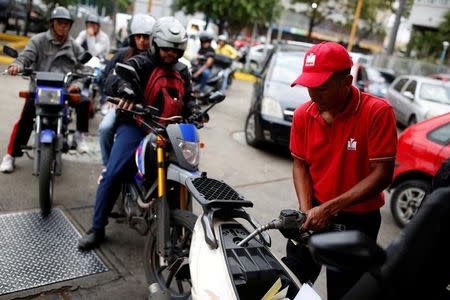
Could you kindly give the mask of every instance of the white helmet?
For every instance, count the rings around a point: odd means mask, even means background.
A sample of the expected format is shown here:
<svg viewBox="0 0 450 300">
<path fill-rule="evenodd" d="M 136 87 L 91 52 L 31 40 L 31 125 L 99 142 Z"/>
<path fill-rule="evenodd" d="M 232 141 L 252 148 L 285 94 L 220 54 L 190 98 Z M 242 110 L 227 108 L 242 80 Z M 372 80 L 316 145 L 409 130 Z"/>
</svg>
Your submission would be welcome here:
<svg viewBox="0 0 450 300">
<path fill-rule="evenodd" d="M 175 18 L 170 16 L 159 18 L 156 22 L 153 30 L 151 48 L 152 53 L 156 55 L 157 48 L 170 48 L 179 50 L 179 57 L 182 56 L 186 48 L 187 42 L 187 35 L 185 27 Z"/>
<path fill-rule="evenodd" d="M 138 34 L 142 34 L 151 35 L 155 24 L 156 20 L 155 18 L 149 15 L 145 14 L 138 14 L 134 15 L 131 21 L 130 28 L 130 36 L 132 36 Z"/>
</svg>

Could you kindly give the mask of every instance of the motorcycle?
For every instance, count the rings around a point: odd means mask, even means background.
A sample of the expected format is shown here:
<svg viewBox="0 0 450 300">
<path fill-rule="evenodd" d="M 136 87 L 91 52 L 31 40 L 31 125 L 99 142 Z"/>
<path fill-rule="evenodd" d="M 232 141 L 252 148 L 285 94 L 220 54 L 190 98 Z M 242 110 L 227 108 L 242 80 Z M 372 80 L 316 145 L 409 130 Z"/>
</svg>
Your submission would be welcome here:
<svg viewBox="0 0 450 300">
<path fill-rule="evenodd" d="M 187 178 L 202 178 L 202 172 L 198 169 L 200 144 L 197 130 L 203 126 L 202 121 L 212 107 L 224 100 L 225 96 L 221 92 L 211 94 L 208 99 L 210 106 L 202 111 L 193 115 L 184 124 L 181 117 L 162 118 L 155 116 L 155 109 L 151 107 L 142 108 L 136 107 L 132 110 L 123 112 L 130 113 L 149 134 L 142 140 L 135 153 L 137 172 L 132 174 L 127 181 L 122 183 L 122 191 L 118 201 L 122 206 L 129 225 L 140 234 L 146 236 L 144 259 L 144 266 L 147 279 L 149 283 L 155 282 L 170 290 L 173 297 L 183 299 L 190 294 L 188 260 L 191 236 L 197 218 L 192 212 L 192 193 L 186 188 Z M 134 90 L 139 98 L 144 96 L 139 84 L 139 77 L 134 68 L 117 62 L 115 69 L 116 73 L 126 81 L 132 84 Z M 205 186 L 203 193 L 214 193 L 214 186 Z M 108 97 L 107 101 L 117 104 L 120 99 Z"/>
<path fill-rule="evenodd" d="M 62 175 L 62 153 L 68 152 L 69 148 L 68 144 L 69 132 L 68 126 L 71 121 L 71 109 L 68 105 L 68 101 L 75 102 L 80 102 L 80 94 L 70 94 L 66 89 L 72 77 L 72 73 L 65 74 L 52 72 L 38 72 L 26 67 L 22 72 L 22 76 L 30 78 L 32 90 L 28 91 L 20 91 L 19 96 L 26 99 L 34 99 L 36 110 L 36 114 L 34 128 L 34 145 L 24 147 L 24 151 L 33 150 L 34 165 L 32 174 L 39 177 L 39 200 L 41 213 L 44 217 L 49 215 L 51 211 L 53 199 L 54 181 L 54 177 Z M 12 57 L 17 58 L 18 54 L 16 50 L 4 45 L 3 52 Z M 92 56 L 86 51 L 77 59 L 81 63 L 86 63 Z"/>
<path fill-rule="evenodd" d="M 74 75 L 75 76 L 82 78 L 83 84 L 81 91 L 81 95 L 86 98 L 90 100 L 90 118 L 93 118 L 97 112 L 101 110 L 102 92 L 102 83 L 103 71 L 106 65 L 104 59 L 96 57 L 92 57 L 89 61 L 85 63 L 83 67 L 79 68 Z"/>
<path fill-rule="evenodd" d="M 200 76 L 193 79 L 193 91 L 199 101 L 203 103 L 207 104 L 209 95 L 217 91 L 221 91 L 224 81 L 227 80 L 229 85 L 231 83 L 230 79 L 231 75 L 227 77 L 227 73 L 232 73 L 225 70 L 230 69 L 233 65 L 233 60 L 226 56 L 217 54 L 214 57 L 214 62 L 211 71 L 211 73 L 208 79 L 205 87 L 203 93 L 200 93 Z M 205 57 L 201 56 L 196 58 L 191 61 L 191 73 L 194 74 L 206 61 Z"/>
</svg>

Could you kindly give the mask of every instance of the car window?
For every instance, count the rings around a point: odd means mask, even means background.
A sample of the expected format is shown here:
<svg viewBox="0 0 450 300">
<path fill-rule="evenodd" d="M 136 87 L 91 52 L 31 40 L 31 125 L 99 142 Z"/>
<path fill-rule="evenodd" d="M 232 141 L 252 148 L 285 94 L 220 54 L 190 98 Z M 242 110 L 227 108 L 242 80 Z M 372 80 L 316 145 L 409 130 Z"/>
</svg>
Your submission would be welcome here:
<svg viewBox="0 0 450 300">
<path fill-rule="evenodd" d="M 444 146 L 449 144 L 450 142 L 450 123 L 447 123 L 440 127 L 439 127 L 428 133 L 428 139 Z"/>
<path fill-rule="evenodd" d="M 299 75 L 302 68 L 304 55 L 278 55 L 272 63 L 270 68 L 271 68 L 269 76 L 269 80 L 278 82 L 283 83 L 291 84 Z"/>
<path fill-rule="evenodd" d="M 399 79 L 397 83 L 396 82 L 393 88 L 397 91 L 400 92 L 402 89 L 404 85 L 407 81 L 409 79 L 405 78 L 401 78 L 403 79 Z"/>
<path fill-rule="evenodd" d="M 420 98 L 430 101 L 438 102 L 448 104 L 450 104 L 450 87 L 447 87 L 442 85 L 438 85 L 426 83 L 421 84 L 420 93 Z"/>
<path fill-rule="evenodd" d="M 412 80 L 407 86 L 405 90 L 405 91 L 409 91 L 410 92 L 414 95 L 415 95 L 416 88 L 417 86 L 417 82 L 416 80 Z"/>
</svg>

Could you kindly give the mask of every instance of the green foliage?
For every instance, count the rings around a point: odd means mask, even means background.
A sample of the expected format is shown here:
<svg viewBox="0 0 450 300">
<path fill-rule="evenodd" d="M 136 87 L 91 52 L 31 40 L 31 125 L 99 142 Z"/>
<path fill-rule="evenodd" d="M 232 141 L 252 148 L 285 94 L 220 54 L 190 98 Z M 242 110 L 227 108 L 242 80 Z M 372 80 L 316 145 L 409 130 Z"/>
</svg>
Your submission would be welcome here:
<svg viewBox="0 0 450 300">
<path fill-rule="evenodd" d="M 443 49 L 443 42 L 446 41 L 450 42 L 450 10 L 444 16 L 442 21 L 439 26 L 437 31 L 429 30 L 417 31 L 419 30 L 414 31 L 411 38 L 409 47 L 415 54 L 414 56 L 418 58 L 427 60 L 431 62 L 437 62 L 440 56 Z"/>
<path fill-rule="evenodd" d="M 274 22 L 281 15 L 282 7 L 279 0 L 223 0 L 219 1 L 203 0 L 175 0 L 173 6 L 177 10 L 182 10 L 188 14 L 193 14 L 197 12 L 205 13 L 206 17 L 212 20 L 219 25 L 227 24 L 231 32 L 235 32 L 238 31 L 245 26 L 256 23 L 261 25 Z"/>
</svg>

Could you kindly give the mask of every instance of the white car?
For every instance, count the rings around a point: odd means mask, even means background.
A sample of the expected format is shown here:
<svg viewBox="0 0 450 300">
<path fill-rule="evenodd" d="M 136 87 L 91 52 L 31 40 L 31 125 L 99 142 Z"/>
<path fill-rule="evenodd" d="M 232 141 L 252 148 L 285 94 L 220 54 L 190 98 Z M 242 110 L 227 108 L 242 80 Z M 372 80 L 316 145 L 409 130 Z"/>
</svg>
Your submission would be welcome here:
<svg viewBox="0 0 450 300">
<path fill-rule="evenodd" d="M 449 112 L 450 112 L 450 82 L 447 82 L 422 76 L 410 75 L 404 75 L 397 78 L 390 86 L 387 91 L 386 96 L 394 109 L 397 120 L 401 125 L 408 126 L 429 118 Z"/>
<path fill-rule="evenodd" d="M 273 49 L 273 45 L 269 44 L 266 47 L 266 44 L 261 44 L 259 45 L 251 46 L 248 56 L 250 67 L 255 70 L 259 69 L 262 65 L 266 59 L 267 57 L 268 52 Z"/>
</svg>

